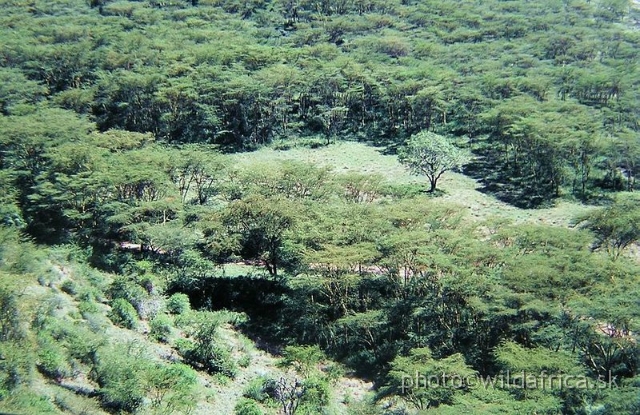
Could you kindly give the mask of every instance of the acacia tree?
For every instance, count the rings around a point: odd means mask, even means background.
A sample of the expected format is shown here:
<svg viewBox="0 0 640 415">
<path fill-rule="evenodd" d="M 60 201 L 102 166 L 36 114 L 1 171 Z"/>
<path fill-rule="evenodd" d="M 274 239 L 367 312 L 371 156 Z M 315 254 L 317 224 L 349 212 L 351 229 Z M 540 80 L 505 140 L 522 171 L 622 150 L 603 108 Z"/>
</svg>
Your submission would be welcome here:
<svg viewBox="0 0 640 415">
<path fill-rule="evenodd" d="M 411 137 L 406 146 L 400 151 L 399 158 L 402 163 L 408 167 L 413 174 L 420 175 L 425 175 L 429 179 L 430 185 L 429 193 L 436 190 L 437 182 L 446 171 L 460 169 L 469 159 L 467 152 L 455 146 L 445 137 L 431 132 L 421 131 Z"/>
<path fill-rule="evenodd" d="M 618 258 L 625 249 L 634 243 L 640 240 L 640 210 L 637 199 L 632 198 L 628 200 L 620 200 L 608 207 L 596 210 L 578 218 L 577 222 L 594 233 L 596 237 L 594 244 L 594 249 L 605 248 L 607 252 L 614 260 Z"/>
<path fill-rule="evenodd" d="M 377 397 L 378 400 L 391 396 L 397 396 L 420 411 L 453 403 L 456 394 L 460 394 L 464 389 L 470 387 L 465 381 L 475 375 L 475 371 L 466 364 L 462 355 L 457 353 L 441 359 L 435 359 L 430 349 L 425 347 L 412 349 L 408 356 L 397 356 L 390 364 L 391 369 L 386 376 L 385 383 L 380 390 Z M 456 386 L 454 380 L 459 380 L 460 384 Z"/>
<path fill-rule="evenodd" d="M 270 275 L 277 277 L 281 266 L 287 266 L 287 232 L 294 227 L 296 219 L 294 214 L 296 207 L 279 198 L 265 198 L 253 196 L 230 203 L 220 215 L 222 225 L 226 228 L 223 232 L 211 232 L 212 245 L 220 250 L 239 254 L 245 259 L 258 260 L 262 262 Z"/>
</svg>

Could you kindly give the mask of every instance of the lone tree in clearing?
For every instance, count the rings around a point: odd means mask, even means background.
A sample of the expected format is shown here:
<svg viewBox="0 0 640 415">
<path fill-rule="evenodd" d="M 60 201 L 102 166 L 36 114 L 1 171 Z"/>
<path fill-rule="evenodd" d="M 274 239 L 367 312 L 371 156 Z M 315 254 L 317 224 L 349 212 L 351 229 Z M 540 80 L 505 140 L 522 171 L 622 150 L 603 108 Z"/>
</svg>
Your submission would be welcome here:
<svg viewBox="0 0 640 415">
<path fill-rule="evenodd" d="M 413 135 L 404 147 L 400 150 L 399 157 L 400 162 L 407 166 L 410 170 L 412 174 L 420 175 L 424 175 L 428 177 L 430 184 L 429 192 L 434 192 L 436 189 L 437 182 L 446 171 L 453 170 L 458 170 L 469 160 L 469 156 L 467 152 L 455 146 L 446 138 L 442 136 L 431 132 L 423 131 Z"/>
</svg>

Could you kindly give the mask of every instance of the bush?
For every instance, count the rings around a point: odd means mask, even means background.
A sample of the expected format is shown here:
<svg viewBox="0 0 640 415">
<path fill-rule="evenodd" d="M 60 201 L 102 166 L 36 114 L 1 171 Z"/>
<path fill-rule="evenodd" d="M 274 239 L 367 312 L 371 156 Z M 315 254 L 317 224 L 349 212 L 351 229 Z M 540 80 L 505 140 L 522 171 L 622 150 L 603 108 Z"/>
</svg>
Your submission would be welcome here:
<svg viewBox="0 0 640 415">
<path fill-rule="evenodd" d="M 154 295 L 142 299 L 135 304 L 135 308 L 138 314 L 141 319 L 151 319 L 155 318 L 159 314 L 160 314 L 164 307 L 164 303 L 163 299 L 159 296 Z"/>
<path fill-rule="evenodd" d="M 197 368 L 201 368 L 207 371 L 211 374 L 220 374 L 232 378 L 236 377 L 237 371 L 237 366 L 231 355 L 230 351 L 226 348 L 216 344 L 216 335 L 220 322 L 213 318 L 206 318 L 216 315 L 212 313 L 198 313 L 194 323 L 195 326 L 192 333 L 194 341 L 191 345 L 185 342 L 178 345 L 177 346 L 181 354 L 189 364 Z"/>
<path fill-rule="evenodd" d="M 94 372 L 95 379 L 100 387 L 100 394 L 103 405 L 114 412 L 136 412 L 142 407 L 146 395 L 145 390 L 145 378 L 150 368 L 150 362 L 134 350 L 124 347 L 127 351 L 123 353 L 123 347 L 106 350 L 102 350 L 97 356 Z"/>
<path fill-rule="evenodd" d="M 158 314 L 150 323 L 150 336 L 156 340 L 164 343 L 168 342 L 171 335 L 172 329 L 172 323 L 170 318 L 164 314 Z"/>
<path fill-rule="evenodd" d="M 82 314 L 83 318 L 86 318 L 85 314 L 94 314 L 99 312 L 99 308 L 97 304 L 95 302 L 91 301 L 81 301 L 78 305 L 78 309 L 81 314 Z"/>
<path fill-rule="evenodd" d="M 134 307 L 126 300 L 122 298 L 116 298 L 112 303 L 112 308 L 109 317 L 113 323 L 119 326 L 129 329 L 134 329 L 137 324 L 137 313 Z"/>
<path fill-rule="evenodd" d="M 162 364 L 157 364 L 149 368 L 146 379 L 151 398 L 151 403 L 156 413 L 191 413 L 196 404 L 195 393 L 195 388 L 197 384 L 197 374 L 193 369 L 183 364 L 177 363 L 168 365 Z"/>
<path fill-rule="evenodd" d="M 169 298 L 167 302 L 167 308 L 170 313 L 175 314 L 184 314 L 190 310 L 190 303 L 189 298 L 186 294 L 180 293 L 176 293 Z"/>
<path fill-rule="evenodd" d="M 112 300 L 121 299 L 125 299 L 136 308 L 141 303 L 143 299 L 147 298 L 148 294 L 144 288 L 132 281 L 123 277 L 120 277 L 115 279 L 109 288 L 107 294 Z"/>
<path fill-rule="evenodd" d="M 59 414 L 60 412 L 54 405 L 54 404 L 48 397 L 40 395 L 35 391 L 28 388 L 20 388 L 5 399 L 0 399 L 0 413 L 7 414 Z"/>
<path fill-rule="evenodd" d="M 421 195 L 425 193 L 425 188 L 423 184 L 417 183 L 406 183 L 398 184 L 392 183 L 394 184 L 385 184 L 380 187 L 380 191 L 381 195 L 391 197 L 397 199 L 409 198 Z"/>
<path fill-rule="evenodd" d="M 218 345 L 214 345 L 209 351 L 209 356 L 204 363 L 207 370 L 211 373 L 219 373 L 230 378 L 234 378 L 237 374 L 238 370 L 237 366 L 231 355 L 230 351 L 222 346 Z"/>
<path fill-rule="evenodd" d="M 14 291 L 0 286 L 0 341 L 17 340 L 21 339 L 26 335 L 21 325 L 21 320 L 20 311 L 18 305 L 18 296 Z"/>
<path fill-rule="evenodd" d="M 180 355 L 184 357 L 186 360 L 186 357 L 190 355 L 195 348 L 196 347 L 194 342 L 190 340 L 181 338 L 180 338 L 175 341 L 174 346 Z"/>
<path fill-rule="evenodd" d="M 234 411 L 236 415 L 263 415 L 262 411 L 255 401 L 248 399 L 244 398 L 239 401 L 235 406 Z"/>
<path fill-rule="evenodd" d="M 268 379 L 263 377 L 259 377 L 250 381 L 243 392 L 243 396 L 252 400 L 259 402 L 264 402 L 269 396 L 265 393 L 264 386 Z"/>
<path fill-rule="evenodd" d="M 317 377 L 312 377 L 303 381 L 304 393 L 302 403 L 306 408 L 310 409 L 311 414 L 321 412 L 322 408 L 330 404 L 330 389 L 327 381 Z"/>
<path fill-rule="evenodd" d="M 91 288 L 86 288 L 79 290 L 76 298 L 80 301 L 87 301 L 104 302 L 104 295 L 99 289 L 94 287 L 89 287 Z"/>
<path fill-rule="evenodd" d="M 264 382 L 263 387 L 264 393 L 271 399 L 284 407 L 297 407 L 301 413 L 315 414 L 316 413 L 323 413 L 330 402 L 330 391 L 328 383 L 324 379 L 316 377 L 309 378 L 301 382 L 297 379 L 283 377 L 279 379 L 269 379 Z"/>
<path fill-rule="evenodd" d="M 52 379 L 59 380 L 69 376 L 71 373 L 70 367 L 62 350 L 61 349 L 48 341 L 43 344 L 38 352 L 38 361 L 36 366 L 41 373 L 47 377 Z"/>
<path fill-rule="evenodd" d="M 238 365 L 243 368 L 246 368 L 250 366 L 252 360 L 250 355 L 248 354 L 244 354 L 238 361 Z"/>
<path fill-rule="evenodd" d="M 0 402 L 5 394 L 12 391 L 22 384 L 26 384 L 30 382 L 34 359 L 31 354 L 31 350 L 28 345 L 23 342 L 0 342 L 0 355 L 3 357 L 0 361 Z"/>
<path fill-rule="evenodd" d="M 78 293 L 78 289 L 77 285 L 73 280 L 67 279 L 61 284 L 60 289 L 65 293 L 74 296 Z"/>
<path fill-rule="evenodd" d="M 85 364 L 89 364 L 93 363 L 98 349 L 105 344 L 107 340 L 100 334 L 95 334 L 87 328 L 75 326 L 71 329 L 67 330 L 64 334 L 64 340 L 66 343 L 67 351 L 72 358 L 76 359 Z"/>
<path fill-rule="evenodd" d="M 283 352 L 283 357 L 279 365 L 287 369 L 291 367 L 299 373 L 305 378 L 317 371 L 317 367 L 320 362 L 324 360 L 324 355 L 322 351 L 318 346 L 314 345 L 315 346 L 287 346 Z"/>
</svg>

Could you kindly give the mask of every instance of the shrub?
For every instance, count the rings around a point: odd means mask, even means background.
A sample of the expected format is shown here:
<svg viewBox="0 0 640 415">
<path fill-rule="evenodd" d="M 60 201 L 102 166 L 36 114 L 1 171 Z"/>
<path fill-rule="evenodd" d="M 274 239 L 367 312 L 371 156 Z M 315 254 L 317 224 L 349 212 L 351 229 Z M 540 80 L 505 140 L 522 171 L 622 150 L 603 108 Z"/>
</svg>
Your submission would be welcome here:
<svg viewBox="0 0 640 415">
<path fill-rule="evenodd" d="M 190 355 L 195 348 L 196 347 L 194 342 L 190 340 L 181 338 L 180 338 L 175 341 L 174 345 L 177 350 L 179 354 L 185 358 Z"/>
<path fill-rule="evenodd" d="M 114 412 L 137 412 L 143 404 L 146 395 L 144 378 L 150 366 L 150 362 L 129 348 L 124 354 L 121 346 L 119 349 L 102 350 L 97 356 L 94 372 L 95 379 L 100 387 L 100 394 L 103 405 Z"/>
<path fill-rule="evenodd" d="M 4 287 L 0 287 L 0 341 L 17 340 L 24 338 L 25 334 L 21 325 L 21 318 L 18 303 L 18 297 L 15 292 Z"/>
<path fill-rule="evenodd" d="M 156 340 L 164 343 L 168 342 L 171 335 L 172 329 L 172 323 L 170 318 L 164 314 L 158 314 L 150 323 L 150 336 Z"/>
<path fill-rule="evenodd" d="M 78 305 L 78 309 L 81 314 L 82 314 L 84 318 L 86 318 L 85 314 L 92 314 L 97 313 L 99 312 L 99 308 L 97 304 L 95 302 L 91 301 L 81 301 Z"/>
<path fill-rule="evenodd" d="M 318 377 L 312 377 L 303 381 L 304 393 L 302 404 L 307 408 L 309 408 L 311 413 L 317 413 L 322 412 L 321 409 L 330 403 L 330 389 L 327 381 Z"/>
<path fill-rule="evenodd" d="M 156 295 L 145 298 L 142 299 L 136 303 L 135 307 L 140 318 L 143 319 L 152 319 L 162 312 L 164 306 L 164 302 L 162 298 Z"/>
<path fill-rule="evenodd" d="M 224 347 L 219 345 L 215 345 L 210 348 L 207 359 L 203 362 L 207 370 L 211 373 L 219 373 L 230 378 L 234 378 L 237 374 L 238 370 L 237 366 L 231 355 L 230 351 Z"/>
<path fill-rule="evenodd" d="M 28 383 L 31 378 L 31 373 L 33 366 L 33 358 L 29 346 L 23 342 L 0 342 L 0 356 L 4 357 L 0 361 L 0 402 L 3 395 L 12 391 L 22 384 Z"/>
<path fill-rule="evenodd" d="M 85 288 L 79 290 L 76 298 L 80 301 L 92 301 L 101 302 L 104 300 L 104 296 L 102 292 L 97 288 L 91 287 L 89 288 Z"/>
<path fill-rule="evenodd" d="M 87 328 L 74 326 L 73 329 L 66 331 L 64 340 L 67 342 L 67 351 L 72 358 L 76 359 L 85 364 L 89 364 L 93 362 L 98 349 L 107 341 L 101 334 L 95 334 Z"/>
<path fill-rule="evenodd" d="M 62 291 L 70 295 L 75 296 L 78 292 L 77 284 L 72 280 L 68 279 L 67 279 L 61 284 L 60 288 Z"/>
<path fill-rule="evenodd" d="M 264 402 L 269 396 L 265 393 L 264 386 L 268 379 L 264 377 L 258 377 L 251 380 L 245 388 L 243 392 L 243 396 L 252 400 L 259 402 Z"/>
<path fill-rule="evenodd" d="M 330 402 L 330 391 L 328 383 L 323 379 L 316 377 L 309 378 L 301 382 L 297 379 L 287 378 L 283 377 L 279 379 L 269 379 L 264 382 L 263 387 L 264 393 L 272 400 L 279 403 L 283 409 L 286 408 L 285 412 L 289 411 L 293 408 L 298 408 L 301 413 L 315 414 L 316 413 L 323 413 Z"/>
<path fill-rule="evenodd" d="M 195 392 L 194 390 L 197 383 L 197 375 L 195 371 L 184 364 L 176 363 L 167 365 L 163 364 L 157 364 L 149 368 L 146 379 L 151 398 L 151 403 L 157 413 L 191 413 L 196 403 L 194 397 Z"/>
<path fill-rule="evenodd" d="M 315 346 L 287 346 L 283 352 L 283 357 L 279 365 L 286 368 L 292 367 L 304 377 L 308 377 L 313 373 L 317 371 L 316 367 L 324 359 L 324 355 L 320 348 L 314 345 Z"/>
<path fill-rule="evenodd" d="M 187 362 L 195 367 L 203 368 L 211 374 L 220 374 L 234 379 L 237 373 L 237 367 L 235 362 L 232 358 L 230 351 L 224 347 L 216 344 L 216 333 L 219 326 L 220 322 L 215 319 L 206 318 L 215 315 L 212 313 L 200 313 L 196 319 L 193 335 L 194 340 L 192 348 L 179 350 Z"/>
<path fill-rule="evenodd" d="M 262 411 L 255 401 L 248 399 L 244 398 L 244 399 L 239 400 L 234 409 L 235 415 L 263 415 Z"/>
<path fill-rule="evenodd" d="M 137 313 L 134 307 L 126 300 L 122 298 L 116 298 L 112 303 L 112 308 L 109 317 L 113 323 L 119 326 L 129 329 L 135 329 L 137 322 Z"/>
<path fill-rule="evenodd" d="M 119 277 L 114 280 L 107 292 L 108 296 L 113 300 L 120 299 L 125 299 L 136 308 L 143 299 L 148 298 L 148 294 L 143 287 L 130 280 L 123 277 Z"/>
<path fill-rule="evenodd" d="M 337 363 L 332 364 L 328 365 L 322 370 L 326 379 L 333 385 L 335 386 L 341 377 L 345 376 L 345 370 L 342 365 Z"/>
<path fill-rule="evenodd" d="M 175 314 L 182 314 L 188 312 L 190 309 L 190 303 L 189 298 L 186 294 L 180 293 L 176 293 L 169 298 L 167 302 L 167 308 L 170 313 Z"/>
<path fill-rule="evenodd" d="M 251 362 L 251 356 L 248 354 L 244 354 L 238 361 L 238 365 L 243 368 L 246 368 L 250 366 Z"/>
<path fill-rule="evenodd" d="M 36 391 L 25 388 L 20 388 L 5 399 L 0 399 L 0 413 L 19 414 L 57 414 L 61 412 L 55 407 L 53 402 L 48 397 L 40 395 Z"/>
<path fill-rule="evenodd" d="M 47 377 L 57 380 L 67 377 L 71 374 L 71 369 L 62 350 L 47 341 L 38 352 L 38 361 L 36 366 L 41 373 Z"/>
</svg>

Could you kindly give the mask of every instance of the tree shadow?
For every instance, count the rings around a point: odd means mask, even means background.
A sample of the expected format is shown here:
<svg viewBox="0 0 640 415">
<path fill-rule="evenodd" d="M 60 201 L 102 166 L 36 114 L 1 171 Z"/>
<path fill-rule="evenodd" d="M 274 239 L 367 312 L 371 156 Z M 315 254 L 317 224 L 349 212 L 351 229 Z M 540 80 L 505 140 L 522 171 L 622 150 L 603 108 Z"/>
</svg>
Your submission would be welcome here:
<svg viewBox="0 0 640 415">
<path fill-rule="evenodd" d="M 475 159 L 464 167 L 464 174 L 476 179 L 481 185 L 477 190 L 518 208 L 527 209 L 543 208 L 552 205 L 556 197 L 554 188 L 551 184 L 547 185 L 536 184 L 532 177 L 520 175 L 509 166 L 493 151 L 474 151 Z"/>
<path fill-rule="evenodd" d="M 286 297 L 290 296 L 290 290 L 282 280 L 251 276 L 214 276 L 202 279 L 199 283 L 191 286 L 176 286 L 170 288 L 169 293 L 182 292 L 188 295 L 193 308 L 213 311 L 226 310 L 245 313 L 250 319 L 240 327 L 243 333 L 256 342 L 257 347 L 275 354 L 284 340 L 280 335 L 279 331 L 273 328 L 279 323 Z"/>
</svg>

